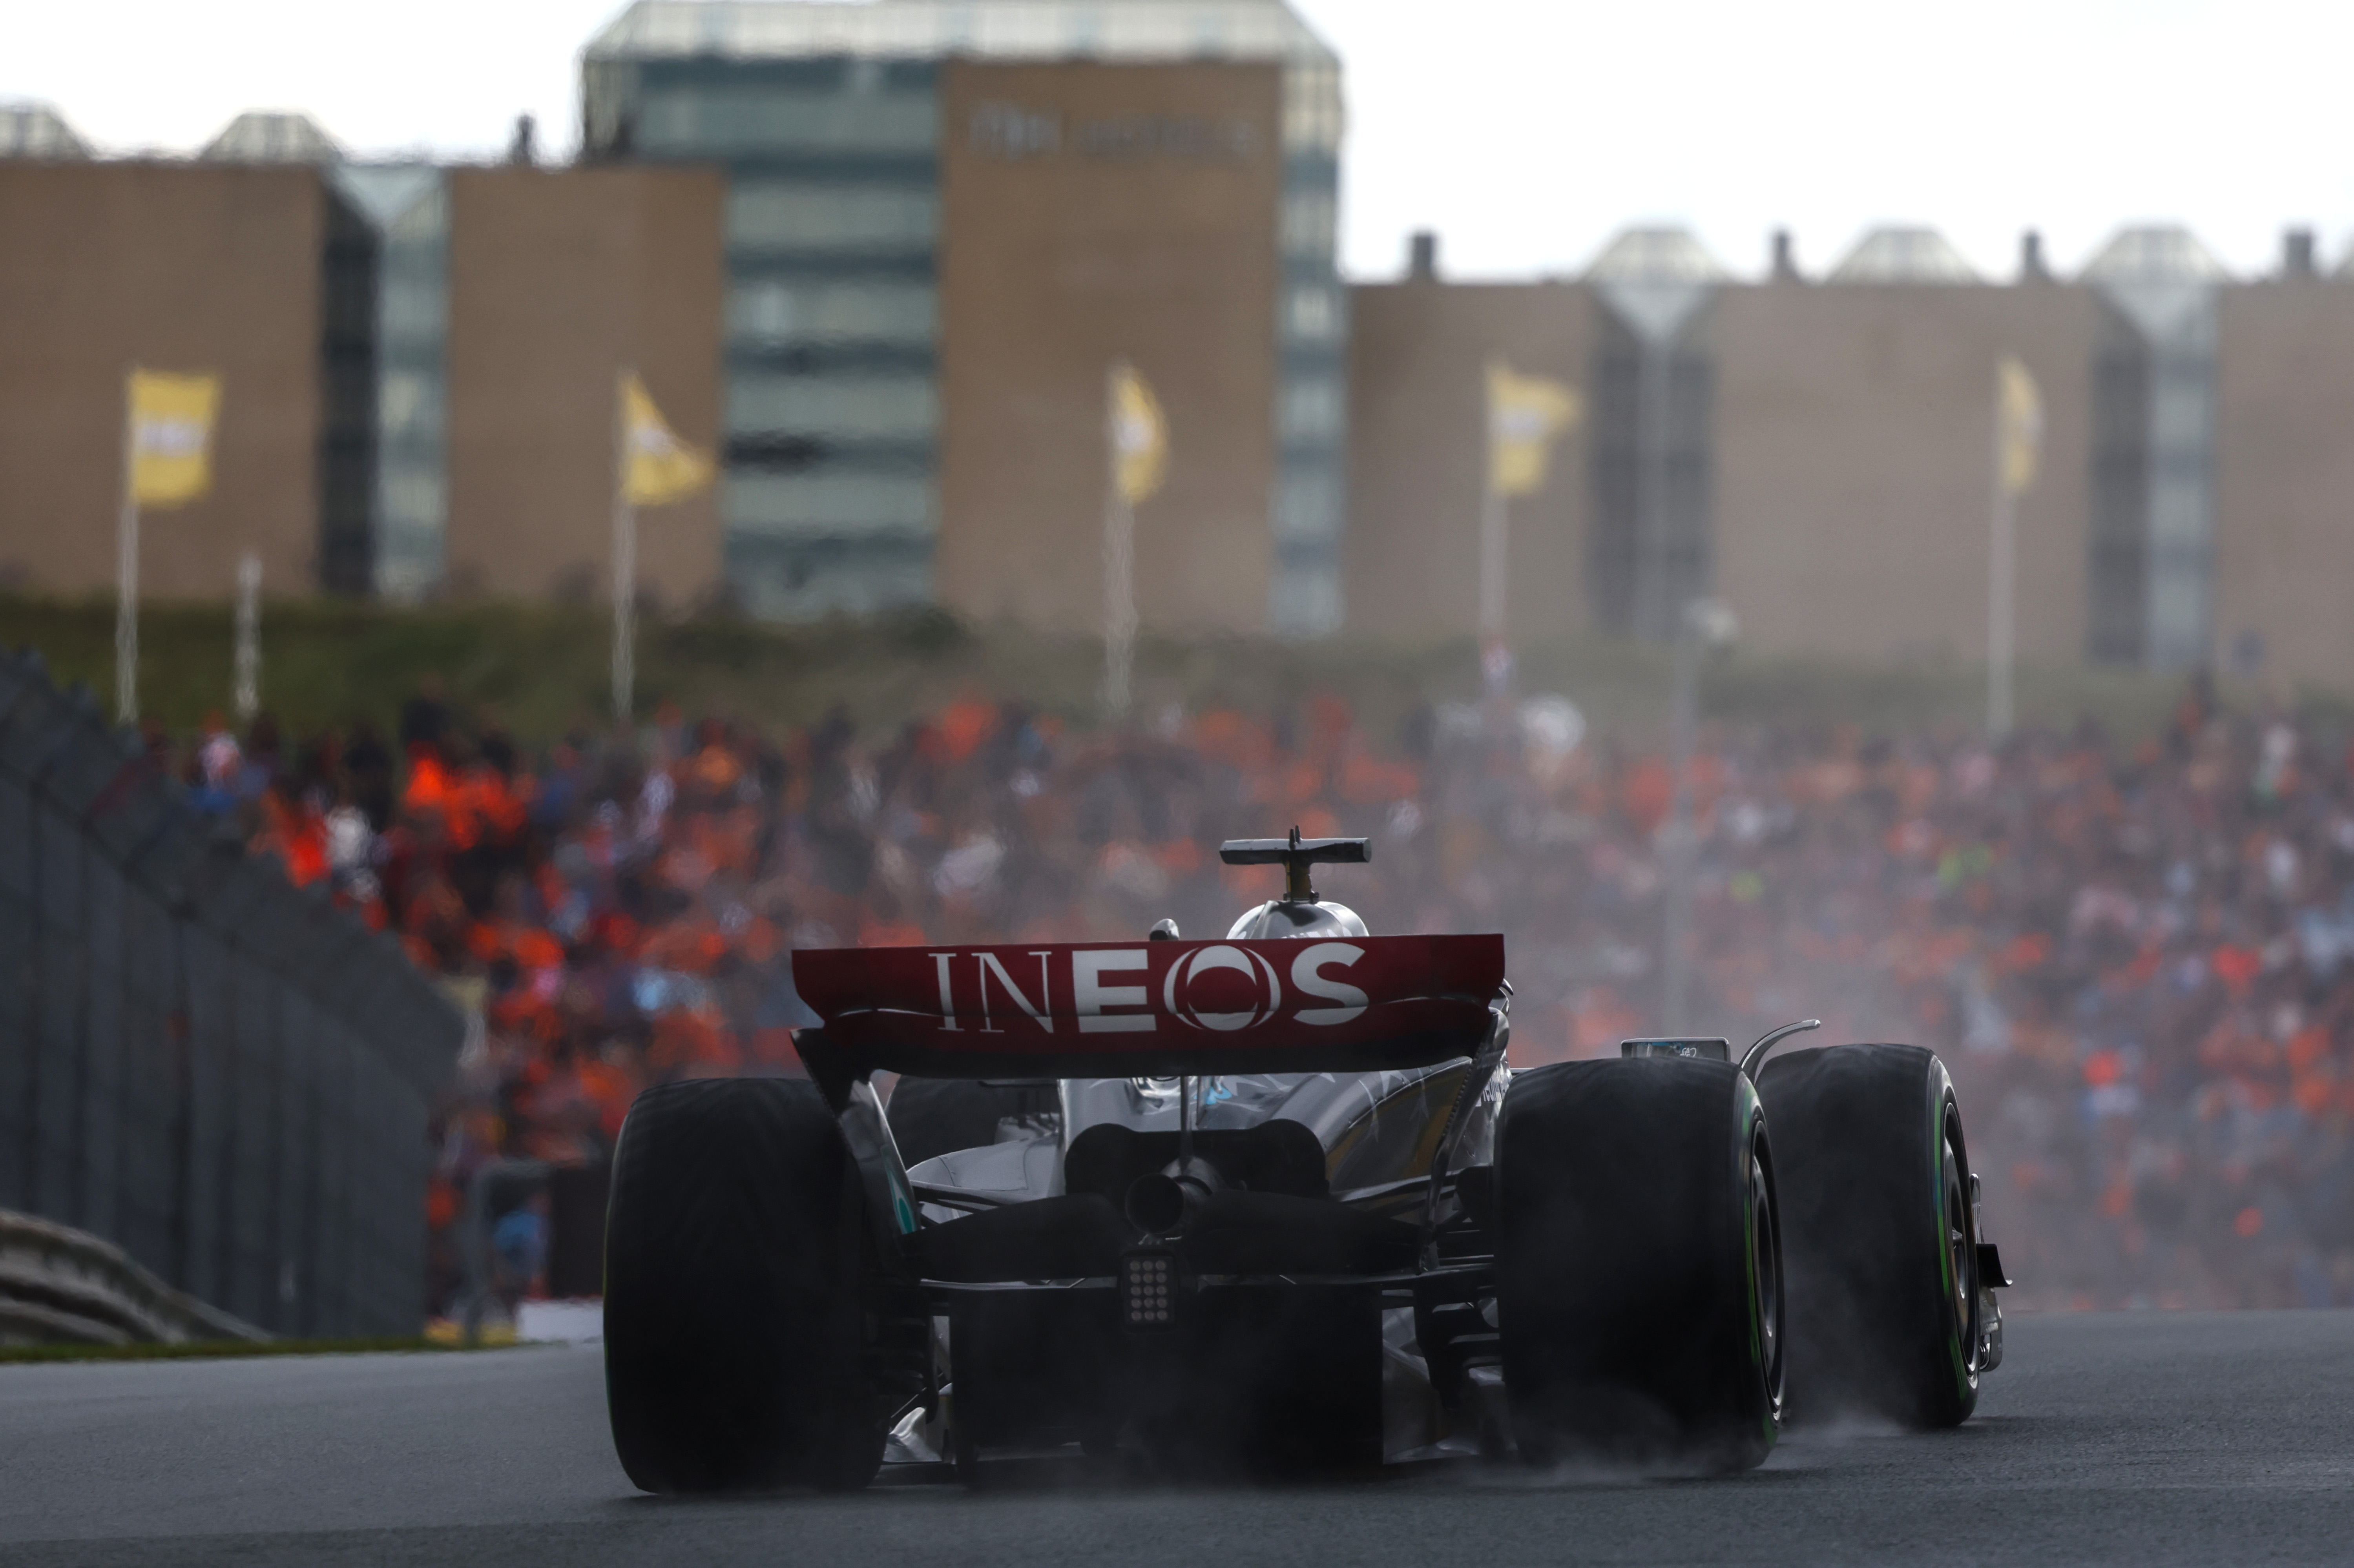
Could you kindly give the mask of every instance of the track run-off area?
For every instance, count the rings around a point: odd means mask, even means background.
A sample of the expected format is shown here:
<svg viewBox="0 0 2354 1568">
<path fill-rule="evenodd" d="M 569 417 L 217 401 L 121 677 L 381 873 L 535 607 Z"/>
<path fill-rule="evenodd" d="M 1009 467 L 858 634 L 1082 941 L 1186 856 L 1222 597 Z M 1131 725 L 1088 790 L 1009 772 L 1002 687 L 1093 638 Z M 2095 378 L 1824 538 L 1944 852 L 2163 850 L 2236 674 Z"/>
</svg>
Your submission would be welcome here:
<svg viewBox="0 0 2354 1568">
<path fill-rule="evenodd" d="M 1988 1379 L 1978 1418 L 1955 1432 L 1908 1436 L 1864 1429 L 1791 1432 L 1764 1468 L 1734 1478 L 1663 1481 L 1539 1477 L 1519 1469 L 1448 1466 L 1268 1486 L 1154 1484 L 1073 1463 L 1009 1467 L 980 1489 L 892 1476 L 863 1494 L 670 1501 L 635 1494 L 611 1455 L 595 1348 L 196 1361 L 0 1365 L 0 1561 L 17 1568 L 73 1564 L 390 1564 L 815 1563 L 1182 1565 L 1373 1563 L 2229 1563 L 2354 1562 L 2354 1312 L 2015 1316 L 2005 1365 Z"/>
</svg>

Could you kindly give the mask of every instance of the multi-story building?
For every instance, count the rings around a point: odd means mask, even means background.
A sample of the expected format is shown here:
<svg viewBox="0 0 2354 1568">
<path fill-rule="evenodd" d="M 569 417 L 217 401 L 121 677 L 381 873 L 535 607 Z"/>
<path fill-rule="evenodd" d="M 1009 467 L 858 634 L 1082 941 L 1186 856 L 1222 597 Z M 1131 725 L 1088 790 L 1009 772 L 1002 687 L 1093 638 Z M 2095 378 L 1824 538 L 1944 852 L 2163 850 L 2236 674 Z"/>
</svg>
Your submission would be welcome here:
<svg viewBox="0 0 2354 1568">
<path fill-rule="evenodd" d="M 147 591 L 162 598 L 228 598 L 245 554 L 259 556 L 269 591 L 309 590 L 320 581 L 323 265 L 330 223 L 326 189 L 311 168 L 207 162 L 90 161 L 69 135 L 45 137 L 30 154 L 0 160 L 0 583 L 15 590 L 97 595 L 116 582 L 116 524 L 125 486 L 125 375 L 133 366 L 220 376 L 226 390 L 213 445 L 211 495 L 150 521 L 142 551 Z"/>
<path fill-rule="evenodd" d="M 1413 275 L 1354 290 L 1348 603 L 1353 627 L 1416 636 L 1472 632 L 1481 493 L 1483 366 L 1493 357 L 1573 387 L 1583 408 L 1543 489 L 1510 505 L 1508 625 L 1521 636 L 1592 629 L 1659 637 L 1682 602 L 1710 593 L 1731 603 L 1751 645 L 1770 652 L 1878 660 L 1983 659 L 1987 646 L 1997 363 L 2016 357 L 2040 387 L 2043 421 L 2037 480 L 2018 502 L 2018 647 L 2028 660 L 2183 669 L 2205 665 L 2343 688 L 2354 684 L 2354 620 L 2333 608 L 2354 591 L 2354 445 L 2332 438 L 2329 412 L 2354 394 L 2354 277 L 2320 275 L 2309 235 L 2292 230 L 2273 276 L 2236 281 L 2179 228 L 2122 231 L 2067 281 L 2054 277 L 2030 234 L 2015 280 L 1988 283 L 1932 230 L 1878 229 L 1816 282 L 1799 276 L 1784 240 L 1762 280 L 1739 281 L 1683 232 L 1638 229 L 1619 237 L 1580 279 L 1518 285 L 1441 284 L 1424 245 Z"/>
<path fill-rule="evenodd" d="M 299 116 L 244 115 L 192 157 L 101 158 L 52 111 L 0 109 L 0 231 L 41 238 L 0 255 L 0 585 L 90 594 L 111 587 L 125 368 L 212 370 L 226 377 L 213 493 L 146 531 L 144 584 L 159 597 L 225 597 L 244 551 L 261 554 L 268 590 L 581 600 L 609 592 L 615 375 L 635 369 L 681 436 L 725 455 L 719 488 L 645 519 L 639 581 L 658 601 L 803 618 L 918 603 L 1087 635 L 1103 627 L 1107 370 L 1126 360 L 1156 389 L 1171 436 L 1166 484 L 1135 513 L 1136 604 L 1145 626 L 1172 632 L 1459 636 L 1476 630 L 1490 366 L 1562 383 L 1579 408 L 1540 489 L 1506 499 L 1506 625 L 1515 638 L 1577 630 L 1659 638 L 1696 595 L 1728 599 L 1757 650 L 1855 660 L 1980 660 L 1987 651 L 1997 365 L 2015 357 L 2041 389 L 2041 472 L 2017 503 L 2017 648 L 2031 662 L 2197 666 L 2354 690 L 2354 448 L 2338 428 L 2354 395 L 2354 270 L 2323 271 L 2301 232 L 2264 277 L 2232 278 L 2182 229 L 2130 228 L 2062 279 L 2029 236 L 2015 277 L 1988 281 L 1929 229 L 1877 229 L 1813 280 L 1787 251 L 1745 280 L 1678 229 L 1631 229 L 1576 278 L 1511 285 L 1442 283 L 1429 244 L 1406 280 L 1340 291 L 1331 258 L 1340 103 L 1332 56 L 1278 0 L 868 0 L 868 4 L 648 4 L 626 12 L 587 53 L 584 164 L 444 165 L 357 161 Z"/>
<path fill-rule="evenodd" d="M 215 374 L 223 379 L 211 493 L 155 520 L 143 534 L 143 590 L 156 599 L 226 597 L 244 553 L 259 554 L 268 593 L 341 592 L 408 602 L 437 595 L 587 599 L 608 592 L 618 373 L 637 371 L 682 436 L 708 446 L 718 437 L 722 178 L 707 168 L 585 168 L 358 163 L 303 116 L 242 114 L 193 158 L 96 159 L 53 111 L 17 110 L 0 120 L 0 229 L 41 240 L 0 248 L 0 582 L 38 591 L 89 595 L 111 588 L 122 474 L 123 374 L 129 366 Z M 716 503 L 707 495 L 665 508 L 641 530 L 641 590 L 671 606 L 705 602 L 722 591 Z"/>
<path fill-rule="evenodd" d="M 1091 350 L 1168 336 L 1173 385 L 1204 380 L 1182 361 L 1216 351 L 1266 362 L 1263 385 L 1204 387 L 1193 429 L 1174 407 L 1169 531 L 1211 529 L 1226 596 L 1214 620 L 1235 629 L 1320 632 L 1340 622 L 1347 318 L 1334 256 L 1341 112 L 1337 58 L 1280 0 L 875 0 L 856 5 L 641 1 L 590 42 L 584 61 L 584 158 L 718 164 L 726 170 L 726 527 L 728 580 L 756 612 L 800 617 L 936 600 L 979 614 L 1014 613 L 1093 628 L 1095 594 L 1078 594 L 1071 551 L 1100 503 L 1100 444 L 1054 419 L 1024 425 L 1004 405 L 1030 396 L 1073 407 L 1067 380 Z M 1028 320 L 1060 378 L 999 331 L 1009 314 Z M 1072 589 L 1016 591 L 1007 551 Z M 1026 518 L 1004 490 L 1025 461 L 1042 503 Z M 1145 620 L 1203 620 L 1193 599 L 1156 607 L 1147 596 Z M 1260 343 L 1244 347 L 1228 330 L 1235 311 L 1258 312 Z M 1185 495 L 1188 465 L 1233 482 Z M 1262 405 L 1254 415 L 1206 401 L 1240 394 Z M 1100 403 L 1090 391 L 1084 429 L 1099 429 Z M 1138 523 L 1149 567 L 1155 518 Z"/>
</svg>

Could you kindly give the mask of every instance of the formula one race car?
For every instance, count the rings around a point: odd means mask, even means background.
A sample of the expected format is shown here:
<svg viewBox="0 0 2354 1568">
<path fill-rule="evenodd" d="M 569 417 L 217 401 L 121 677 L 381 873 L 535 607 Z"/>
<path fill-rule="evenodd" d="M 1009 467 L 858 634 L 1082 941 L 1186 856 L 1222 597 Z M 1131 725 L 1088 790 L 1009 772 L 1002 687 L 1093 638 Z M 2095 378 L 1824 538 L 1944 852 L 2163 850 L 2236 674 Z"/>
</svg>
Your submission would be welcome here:
<svg viewBox="0 0 2354 1568">
<path fill-rule="evenodd" d="M 1287 839 L 1227 842 L 1226 863 L 1281 864 L 1288 886 L 1215 941 L 1183 940 L 1169 921 L 1140 943 L 800 951 L 797 987 L 824 1023 L 797 1036 L 811 1078 L 683 1081 L 648 1090 L 630 1111 L 615 1156 L 607 1243 L 606 1364 L 611 1430 L 630 1478 L 651 1492 L 866 1484 L 885 1458 L 949 1464 L 970 1480 L 991 1457 L 1076 1446 L 1168 1470 L 1347 1466 L 1461 1455 L 1691 1473 L 1753 1467 L 1776 1442 L 1788 1387 L 1797 1413 L 1858 1408 L 1919 1427 L 1962 1422 L 2000 1352 L 1999 1258 L 1983 1240 L 1954 1089 L 1931 1052 L 1878 1044 L 1793 1053 L 1760 1068 L 1779 1030 L 1736 1060 L 1723 1039 L 1627 1041 L 1618 1058 L 1508 1070 L 1510 996 L 1499 936 L 1373 938 L 1350 909 L 1317 899 L 1310 867 L 1368 858 L 1367 841 Z M 887 1112 L 870 1078 L 901 1073 Z"/>
</svg>

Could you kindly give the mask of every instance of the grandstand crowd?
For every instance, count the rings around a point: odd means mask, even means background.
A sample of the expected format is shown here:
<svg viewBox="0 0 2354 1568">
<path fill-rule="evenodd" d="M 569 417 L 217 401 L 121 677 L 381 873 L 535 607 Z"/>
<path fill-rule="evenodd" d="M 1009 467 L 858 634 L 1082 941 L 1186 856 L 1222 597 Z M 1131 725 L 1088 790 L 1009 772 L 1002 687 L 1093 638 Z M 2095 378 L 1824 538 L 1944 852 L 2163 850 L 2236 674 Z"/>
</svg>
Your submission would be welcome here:
<svg viewBox="0 0 2354 1568">
<path fill-rule="evenodd" d="M 500 1155 L 590 1165 L 605 1156 L 638 1089 L 675 1075 L 797 1072 L 790 1030 L 805 1020 L 786 958 L 794 947 L 1129 937 L 1172 915 L 1188 935 L 1215 934 L 1273 888 L 1264 869 L 1221 866 L 1219 840 L 1283 832 L 1372 834 L 1372 863 L 1325 870 L 1322 887 L 1383 932 L 1502 930 L 1511 960 L 1516 1065 L 1602 1053 L 1659 1023 L 1663 842 L 1673 783 L 1663 756 L 1577 736 L 1556 702 L 1425 707 L 1394 736 L 1369 736 L 1331 696 L 1277 715 L 1170 710 L 1121 731 L 1081 731 L 1019 705 L 965 699 L 885 736 L 861 732 L 843 713 L 787 733 L 663 709 L 636 736 L 580 732 L 528 753 L 488 714 L 461 714 L 428 688 L 387 736 L 365 726 L 291 743 L 264 717 L 241 737 L 215 722 L 180 761 L 196 799 L 382 929 L 479 1011 L 483 1025 L 442 1108 L 432 1205 L 444 1306 L 461 1283 L 451 1236 L 474 1169 Z M 2354 763 L 2344 740 L 2287 715 L 2221 712 L 2194 685 L 2161 736 L 2123 745 L 2094 729 L 2025 734 L 1997 750 L 1967 735 L 1727 726 L 1707 733 L 1694 769 L 1698 832 L 1693 1021 L 1737 1038 L 1809 1014 L 1834 1038 L 1910 1040 L 1936 1048 L 1953 1067 L 2016 1305 L 2202 1307 L 2354 1304 Z"/>
</svg>

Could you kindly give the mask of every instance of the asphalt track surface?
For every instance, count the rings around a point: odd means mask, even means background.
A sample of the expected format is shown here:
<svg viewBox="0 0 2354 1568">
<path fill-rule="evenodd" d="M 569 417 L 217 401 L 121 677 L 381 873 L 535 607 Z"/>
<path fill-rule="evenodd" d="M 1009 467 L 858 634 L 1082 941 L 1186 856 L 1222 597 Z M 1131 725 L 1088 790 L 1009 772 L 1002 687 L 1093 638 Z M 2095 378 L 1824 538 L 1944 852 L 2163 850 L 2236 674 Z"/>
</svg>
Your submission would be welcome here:
<svg viewBox="0 0 2354 1568">
<path fill-rule="evenodd" d="M 667 1501 L 635 1495 L 610 1454 L 594 1349 L 220 1361 L 0 1366 L 0 1563 L 16 1568 L 72 1564 L 464 1564 L 471 1568 L 620 1563 L 1182 1564 L 1200 1568 L 1266 1563 L 2225 1563 L 2354 1562 L 2354 1312 L 2014 1318 L 2008 1363 L 1989 1380 L 1980 1415 L 1957 1432 L 1909 1436 L 1859 1430 L 1790 1435 L 1763 1470 L 1707 1482 L 1565 1479 L 1464 1467 L 1269 1488 L 1156 1486 L 1051 1467 L 1009 1475 L 976 1493 L 942 1482 L 882 1485 L 859 1495 Z"/>
</svg>

